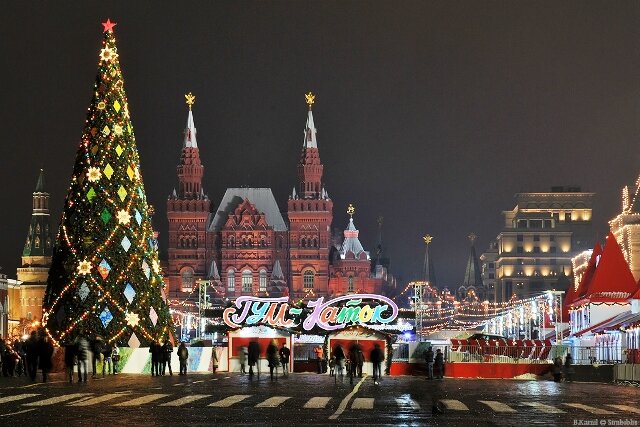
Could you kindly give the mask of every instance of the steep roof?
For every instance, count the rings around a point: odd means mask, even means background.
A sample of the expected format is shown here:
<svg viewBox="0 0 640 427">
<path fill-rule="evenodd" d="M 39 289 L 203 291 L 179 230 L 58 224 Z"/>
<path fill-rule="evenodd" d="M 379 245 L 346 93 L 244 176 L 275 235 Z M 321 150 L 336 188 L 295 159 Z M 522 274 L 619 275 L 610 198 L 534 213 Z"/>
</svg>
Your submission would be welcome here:
<svg viewBox="0 0 640 427">
<path fill-rule="evenodd" d="M 636 290 L 637 286 L 624 255 L 613 234 L 610 232 L 607 237 L 603 251 L 592 279 L 587 286 L 584 298 L 588 299 L 591 302 L 626 302 Z"/>
<path fill-rule="evenodd" d="M 313 115 L 311 109 L 308 110 L 308 116 L 305 128 L 305 133 L 304 131 L 305 136 L 304 138 L 303 147 L 308 148 L 317 148 L 317 144 L 316 135 L 317 131 L 315 127 L 314 122 Z"/>
<path fill-rule="evenodd" d="M 188 115 L 187 125 L 186 125 L 183 145 L 184 147 L 197 148 L 196 131 L 193 116 L 192 110 L 190 108 Z"/>
<path fill-rule="evenodd" d="M 593 249 L 592 254 L 588 262 L 587 267 L 576 289 L 572 300 L 567 299 L 567 304 L 571 304 L 584 298 L 588 284 L 589 284 L 595 272 L 598 260 L 602 253 L 602 248 L 599 242 L 596 242 Z"/>
<path fill-rule="evenodd" d="M 36 193 L 43 193 L 45 192 L 44 187 L 44 173 L 43 169 L 40 169 L 40 173 L 38 178 L 35 190 Z"/>
<path fill-rule="evenodd" d="M 467 287 L 469 286 L 473 286 L 477 287 L 482 285 L 481 272 L 478 259 L 476 255 L 475 249 L 473 243 L 470 248 L 469 257 L 468 257 L 463 286 Z"/>
<path fill-rule="evenodd" d="M 361 243 L 358 238 L 359 232 L 355 227 L 353 222 L 353 218 L 350 218 L 349 223 L 346 230 L 344 230 L 344 240 L 340 251 L 342 259 L 345 259 L 347 254 L 350 252 L 354 255 L 356 259 L 360 259 L 361 254 L 364 253 L 366 254 L 366 258 L 369 259 L 369 254 L 365 252 L 363 247 Z"/>
<path fill-rule="evenodd" d="M 287 231 L 287 227 L 270 188 L 228 188 L 224 195 L 209 227 L 209 231 L 218 231 L 224 227 L 228 217 L 240 203 L 247 199 L 255 206 L 257 210 L 265 214 L 266 220 L 269 225 L 273 227 L 275 231 Z"/>
</svg>

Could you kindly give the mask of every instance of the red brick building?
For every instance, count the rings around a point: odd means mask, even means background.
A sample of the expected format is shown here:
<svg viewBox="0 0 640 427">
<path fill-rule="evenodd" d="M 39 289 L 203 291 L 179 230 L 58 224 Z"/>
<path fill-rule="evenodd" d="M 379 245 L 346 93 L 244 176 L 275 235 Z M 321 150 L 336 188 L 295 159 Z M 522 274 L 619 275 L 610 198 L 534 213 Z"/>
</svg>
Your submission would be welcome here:
<svg viewBox="0 0 640 427">
<path fill-rule="evenodd" d="M 169 286 L 169 297 L 175 300 L 183 300 L 191 294 L 198 279 L 209 279 L 215 282 L 213 298 L 233 298 L 243 295 L 274 296 L 292 295 L 295 299 L 358 292 L 380 292 L 384 278 L 378 273 L 374 279 L 371 274 L 371 259 L 358 240 L 358 233 L 351 219 L 345 234 L 345 240 L 341 247 L 332 247 L 331 226 L 333 215 L 333 203 L 323 185 L 323 165 L 320 159 L 312 110 L 313 98 L 310 94 L 307 98 L 309 106 L 300 159 L 297 168 L 297 182 L 288 200 L 285 220 L 270 188 L 228 188 L 216 209 L 212 211 L 210 201 L 202 188 L 204 168 L 200 161 L 193 115 L 190 108 L 178 172 L 179 190 L 172 193 L 167 202 L 169 225 L 169 242 L 168 257 L 164 273 Z M 332 261 L 329 253 L 337 254 Z"/>
</svg>

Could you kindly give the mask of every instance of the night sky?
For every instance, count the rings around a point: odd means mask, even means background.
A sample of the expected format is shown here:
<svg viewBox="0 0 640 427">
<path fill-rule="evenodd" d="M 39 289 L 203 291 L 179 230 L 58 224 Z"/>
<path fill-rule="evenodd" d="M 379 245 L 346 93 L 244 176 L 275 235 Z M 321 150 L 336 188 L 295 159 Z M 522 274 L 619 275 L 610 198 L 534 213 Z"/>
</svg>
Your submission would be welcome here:
<svg viewBox="0 0 640 427">
<path fill-rule="evenodd" d="M 406 281 L 420 276 L 424 251 L 421 236 L 427 232 L 435 236 L 431 247 L 439 285 L 455 286 L 463 280 L 470 231 L 478 234 L 477 251 L 481 253 L 502 228 L 501 211 L 513 208 L 515 192 L 546 191 L 554 185 L 576 185 L 595 193 L 594 238 L 604 238 L 608 220 L 620 210 L 620 187 L 634 182 L 640 170 L 640 1 L 557 2 L 347 1 L 302 2 L 176 2 L 163 6 L 161 2 L 4 2 L 0 16 L 0 51 L 2 55 L 0 101 L 1 157 L 0 264 L 9 278 L 15 278 L 31 215 L 31 197 L 40 167 L 45 168 L 47 189 L 51 194 L 52 226 L 57 229 L 96 75 L 103 20 L 117 21 L 115 32 L 148 197 L 156 209 L 153 226 L 160 232 L 160 248 L 166 253 L 166 200 L 177 182 L 176 172 L 187 116 L 183 93 L 191 91 L 197 96 L 194 112 L 201 158 L 205 167 L 204 188 L 216 207 L 228 186 L 271 187 L 282 211 L 296 180 L 296 166 L 302 145 L 306 111 L 303 94 L 311 90 L 317 95 L 314 113 L 326 187 L 334 203 L 334 227 L 346 227 L 348 202 L 356 206 L 355 222 L 366 250 L 373 251 L 377 238 L 377 216 L 384 216 L 383 237 L 394 273 Z"/>
</svg>

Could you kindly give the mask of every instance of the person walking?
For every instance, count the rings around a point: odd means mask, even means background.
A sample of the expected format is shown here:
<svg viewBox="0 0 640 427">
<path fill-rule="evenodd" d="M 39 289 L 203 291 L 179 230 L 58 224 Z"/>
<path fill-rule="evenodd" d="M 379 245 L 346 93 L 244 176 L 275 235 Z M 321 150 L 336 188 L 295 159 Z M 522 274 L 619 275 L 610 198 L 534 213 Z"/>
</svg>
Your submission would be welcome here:
<svg viewBox="0 0 640 427">
<path fill-rule="evenodd" d="M 365 359 L 364 354 L 362 350 L 362 348 L 358 343 L 356 351 L 356 372 L 358 377 L 362 379 L 363 370 L 363 366 Z"/>
<path fill-rule="evenodd" d="M 45 335 L 39 340 L 38 351 L 39 366 L 42 371 L 43 382 L 47 382 L 47 376 L 52 367 L 52 359 L 54 348 L 52 343 L 46 335 Z"/>
<path fill-rule="evenodd" d="M 119 368 L 120 354 L 120 350 L 117 344 L 117 343 L 114 342 L 112 350 L 111 357 L 113 364 L 113 373 L 114 375 L 118 374 Z"/>
<path fill-rule="evenodd" d="M 290 350 L 286 345 L 286 343 L 283 343 L 283 344 L 279 351 L 280 361 L 281 364 L 283 368 L 283 375 L 287 375 L 289 371 L 290 351 Z"/>
<path fill-rule="evenodd" d="M 78 378 L 78 382 L 87 382 L 87 369 L 88 371 L 87 361 L 89 354 L 89 344 L 87 340 L 81 332 L 75 340 L 76 354 L 78 364 L 77 367 Z"/>
<path fill-rule="evenodd" d="M 341 345 L 338 344 L 334 349 L 333 354 L 335 358 L 336 364 L 336 377 L 338 374 L 342 377 L 344 377 L 344 373 L 343 369 L 345 365 L 345 355 L 344 350 L 343 350 Z"/>
<path fill-rule="evenodd" d="M 161 347 L 158 341 L 155 341 L 150 344 L 149 353 L 151 353 L 151 376 L 160 376 L 160 367 L 159 367 L 161 355 Z"/>
<path fill-rule="evenodd" d="M 73 383 L 74 366 L 76 363 L 76 344 L 70 343 L 65 345 L 65 354 L 64 356 L 66 371 L 69 381 L 69 383 Z"/>
<path fill-rule="evenodd" d="M 560 357 L 556 357 L 553 364 L 552 371 L 554 382 L 561 382 L 562 378 L 562 360 Z"/>
<path fill-rule="evenodd" d="M 109 373 L 113 374 L 112 355 L 113 347 L 109 342 L 105 342 L 103 346 L 102 355 L 103 362 L 102 367 L 102 376 L 105 377 L 105 367 L 108 375 Z"/>
<path fill-rule="evenodd" d="M 313 349 L 316 358 L 317 368 L 317 372 L 318 374 L 322 374 L 322 365 L 324 354 L 323 355 L 323 350 L 321 346 L 317 346 Z"/>
<path fill-rule="evenodd" d="M 187 369 L 188 351 L 184 342 L 181 342 L 178 348 L 177 353 L 179 360 L 179 367 L 180 371 L 179 375 L 186 375 L 187 371 Z"/>
<path fill-rule="evenodd" d="M 246 368 L 245 366 L 247 362 L 247 356 L 248 352 L 247 347 L 243 346 L 241 347 L 240 347 L 238 355 L 240 367 L 240 371 L 242 374 L 246 374 Z"/>
<path fill-rule="evenodd" d="M 572 382 L 573 376 L 574 372 L 575 374 L 575 369 L 573 365 L 573 361 L 572 354 L 568 353 L 565 359 L 564 368 L 565 366 L 565 380 L 568 382 Z"/>
<path fill-rule="evenodd" d="M 216 348 L 214 345 L 212 348 L 212 372 L 215 374 L 218 368 L 219 364 L 219 360 L 217 355 Z"/>
<path fill-rule="evenodd" d="M 165 375 L 167 365 L 169 369 L 170 376 L 172 376 L 171 357 L 173 351 L 173 347 L 167 338 L 164 343 L 162 347 L 162 375 Z"/>
<path fill-rule="evenodd" d="M 25 343 L 25 347 L 27 367 L 28 373 L 32 381 L 35 381 L 38 367 L 38 353 L 37 349 L 38 343 L 37 333 L 34 331 L 32 331 L 30 336 Z"/>
<path fill-rule="evenodd" d="M 260 371 L 259 366 L 259 362 L 260 352 L 261 352 L 259 343 L 256 341 L 250 341 L 248 348 L 248 354 L 249 374 L 250 378 L 254 376 L 253 367 L 254 365 L 258 364 L 257 373 L 258 371 L 258 379 Z"/>
<path fill-rule="evenodd" d="M 92 378 L 97 378 L 97 366 L 98 362 L 102 357 L 104 345 L 102 338 L 100 336 L 96 336 L 94 340 L 93 340 L 91 344 L 92 358 Z"/>
<path fill-rule="evenodd" d="M 277 378 L 278 354 L 277 342 L 273 339 L 268 346 L 266 351 L 266 355 L 268 363 L 270 370 L 270 377 L 272 381 L 274 378 L 274 368 L 276 371 L 276 380 Z"/>
<path fill-rule="evenodd" d="M 378 384 L 381 379 L 381 364 L 384 359 L 384 355 L 378 343 L 376 343 L 370 354 L 370 359 L 373 365 L 373 374 L 374 384 Z"/>
<path fill-rule="evenodd" d="M 434 376 L 434 353 L 432 347 L 428 347 L 424 354 L 425 359 L 427 366 L 427 372 L 428 378 L 429 380 L 433 380 Z"/>
<path fill-rule="evenodd" d="M 444 371 L 444 359 L 443 354 L 441 349 L 437 349 L 436 354 L 434 360 L 434 372 L 435 376 L 439 379 L 443 379 Z"/>
</svg>

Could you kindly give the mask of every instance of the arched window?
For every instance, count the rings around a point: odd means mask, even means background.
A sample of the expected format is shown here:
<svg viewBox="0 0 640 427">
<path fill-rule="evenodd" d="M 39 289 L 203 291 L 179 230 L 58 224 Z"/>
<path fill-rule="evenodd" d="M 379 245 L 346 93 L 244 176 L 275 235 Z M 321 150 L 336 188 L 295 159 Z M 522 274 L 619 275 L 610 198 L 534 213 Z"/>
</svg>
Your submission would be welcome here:
<svg viewBox="0 0 640 427">
<path fill-rule="evenodd" d="M 314 279 L 315 275 L 313 271 L 311 270 L 306 270 L 303 274 L 303 283 L 304 289 L 313 289 L 314 287 Z"/>
<path fill-rule="evenodd" d="M 235 245 L 235 240 L 234 236 L 230 236 L 228 240 L 228 246 L 229 248 L 233 248 Z"/>
<path fill-rule="evenodd" d="M 40 239 L 37 235 L 34 242 L 34 244 L 35 248 L 39 248 L 40 246 Z"/>
<path fill-rule="evenodd" d="M 194 272 L 193 268 L 189 267 L 185 267 L 181 272 L 182 286 L 183 290 L 191 290 L 193 287 L 194 276 Z"/>
<path fill-rule="evenodd" d="M 316 237 L 315 239 L 314 237 L 312 246 L 314 247 L 318 247 L 318 241 Z"/>
<path fill-rule="evenodd" d="M 267 290 L 267 274 L 266 270 L 260 270 L 259 275 L 259 289 L 262 293 L 263 292 Z"/>
<path fill-rule="evenodd" d="M 348 279 L 348 292 L 354 292 L 354 278 L 353 276 L 349 276 Z"/>
<path fill-rule="evenodd" d="M 306 238 L 303 237 L 301 240 L 301 247 L 304 248 L 306 247 Z"/>
<path fill-rule="evenodd" d="M 227 271 L 227 287 L 228 291 L 233 292 L 235 292 L 235 272 L 232 268 Z"/>
<path fill-rule="evenodd" d="M 252 272 L 249 270 L 244 270 L 242 273 L 242 292 L 244 292 L 248 293 L 252 292 Z"/>
</svg>

